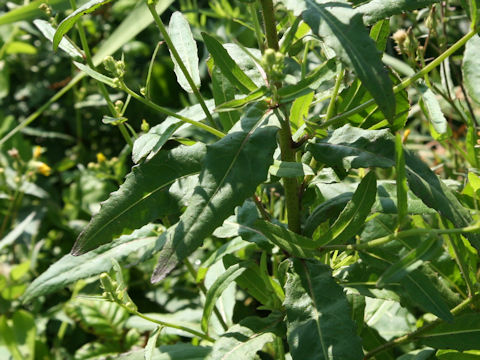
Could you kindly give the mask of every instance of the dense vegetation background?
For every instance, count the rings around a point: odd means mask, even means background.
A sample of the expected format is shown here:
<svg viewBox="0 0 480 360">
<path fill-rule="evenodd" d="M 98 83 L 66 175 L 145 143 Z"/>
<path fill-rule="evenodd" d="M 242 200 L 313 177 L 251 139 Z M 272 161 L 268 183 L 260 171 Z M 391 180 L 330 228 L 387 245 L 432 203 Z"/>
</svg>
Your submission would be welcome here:
<svg viewBox="0 0 480 360">
<path fill-rule="evenodd" d="M 13 1 L 0 4 L 0 359 L 8 359 L 356 359 L 480 359 L 480 329 L 478 272 L 480 171 L 477 138 L 480 98 L 480 39 L 477 34 L 477 1 L 335 1 L 277 1 L 269 23 L 268 1 L 212 0 L 159 0 L 156 9 L 186 64 L 200 92 L 194 93 L 182 73 L 145 2 L 135 0 L 89 1 L 85 15 L 74 18 L 57 52 L 52 50 L 53 33 L 59 24 L 87 1 Z M 218 207 L 230 204 L 232 209 L 198 218 L 221 222 L 209 230 L 192 228 L 188 248 L 174 254 L 181 265 L 172 268 L 159 251 L 189 207 L 198 173 L 215 175 L 223 154 L 235 154 L 225 139 L 235 139 L 235 132 L 251 134 L 256 143 L 238 156 L 246 161 L 224 189 L 234 188 L 234 195 L 218 200 Z M 174 185 L 134 211 L 128 210 L 152 194 L 161 180 Z M 296 143 L 282 141 L 286 122 Z M 193 125 L 177 123 L 178 112 Z M 272 41 L 272 29 L 279 33 L 280 45 Z M 247 125 L 266 116 L 266 125 Z M 193 56 L 191 36 L 198 50 L 198 60 Z M 177 178 L 163 180 L 164 173 L 177 173 Z M 129 174 L 130 182 L 114 195 Z M 206 99 L 207 117 L 199 99 Z"/>
</svg>

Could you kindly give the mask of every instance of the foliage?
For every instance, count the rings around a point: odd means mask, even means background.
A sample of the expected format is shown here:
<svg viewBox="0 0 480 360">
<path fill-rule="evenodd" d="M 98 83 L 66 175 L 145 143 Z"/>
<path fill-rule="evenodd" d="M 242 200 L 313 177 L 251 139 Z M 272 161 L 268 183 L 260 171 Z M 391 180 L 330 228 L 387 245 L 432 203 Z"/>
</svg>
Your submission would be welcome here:
<svg viewBox="0 0 480 360">
<path fill-rule="evenodd" d="M 477 126 L 480 117 L 479 4 L 476 0 L 361 1 L 355 0 L 178 0 L 83 0 L 37 0 L 30 3 L 12 2 L 0 7 L 0 359 L 354 359 L 480 359 L 479 322 L 480 174 Z"/>
</svg>

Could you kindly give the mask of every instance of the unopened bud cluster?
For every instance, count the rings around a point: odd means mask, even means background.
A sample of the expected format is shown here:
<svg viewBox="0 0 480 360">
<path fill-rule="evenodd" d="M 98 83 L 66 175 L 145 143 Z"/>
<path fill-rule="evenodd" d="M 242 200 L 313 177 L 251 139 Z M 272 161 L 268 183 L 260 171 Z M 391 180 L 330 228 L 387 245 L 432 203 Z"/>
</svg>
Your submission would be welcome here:
<svg viewBox="0 0 480 360">
<path fill-rule="evenodd" d="M 284 54 L 281 53 L 269 48 L 265 50 L 265 52 L 263 56 L 261 65 L 265 70 L 270 81 L 279 81 L 283 80 L 284 76 L 283 72 L 284 66 Z"/>
<path fill-rule="evenodd" d="M 106 58 L 105 56 L 103 63 L 105 68 L 114 78 L 114 82 L 117 87 L 120 87 L 121 80 L 122 80 L 125 74 L 125 62 L 122 60 L 117 60 L 117 61 L 111 56 L 107 56 Z"/>
<path fill-rule="evenodd" d="M 128 294 L 124 285 L 119 283 L 111 278 L 107 273 L 100 274 L 100 279 L 101 285 L 104 290 L 102 296 L 109 301 L 111 301 L 122 305 L 130 311 L 135 312 L 138 310 L 136 305 L 131 299 Z"/>
</svg>

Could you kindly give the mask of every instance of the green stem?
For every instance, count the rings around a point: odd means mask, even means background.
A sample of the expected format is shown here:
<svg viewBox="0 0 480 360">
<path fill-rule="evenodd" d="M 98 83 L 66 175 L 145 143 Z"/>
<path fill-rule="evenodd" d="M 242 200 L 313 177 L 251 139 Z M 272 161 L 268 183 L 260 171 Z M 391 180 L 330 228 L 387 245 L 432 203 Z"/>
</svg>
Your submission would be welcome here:
<svg viewBox="0 0 480 360">
<path fill-rule="evenodd" d="M 342 66 L 341 67 L 339 73 L 337 76 L 334 88 L 332 94 L 330 102 L 328 106 L 325 120 L 328 121 L 333 115 L 333 114 L 335 107 L 336 99 L 338 95 L 339 91 L 344 75 L 344 70 Z"/>
<path fill-rule="evenodd" d="M 199 90 L 195 84 L 192 78 L 184 64 L 173 43 L 164 25 L 155 8 L 154 2 L 150 0 L 147 0 L 147 5 L 157 26 L 159 29 L 170 51 L 185 77 L 192 90 L 204 112 L 208 120 L 213 127 L 217 127 L 210 112 Z"/>
<path fill-rule="evenodd" d="M 473 225 L 467 227 L 451 229 L 426 229 L 422 228 L 412 229 L 404 231 L 398 232 L 363 243 L 344 245 L 327 245 L 319 248 L 320 251 L 349 250 L 364 250 L 385 244 L 393 240 L 398 239 L 415 236 L 428 235 L 457 234 L 475 232 L 480 230 L 480 222 Z"/>
<path fill-rule="evenodd" d="M 278 38 L 277 34 L 275 16 L 274 8 L 272 0 L 259 0 L 262 8 L 266 38 L 267 42 L 267 47 L 273 49 L 277 52 L 279 49 Z"/>
<path fill-rule="evenodd" d="M 83 26 L 80 21 L 76 23 L 77 29 L 88 66 L 95 70 L 96 68 L 93 62 L 91 53 L 85 33 Z M 113 117 L 117 117 L 118 116 L 117 112 L 106 87 L 102 82 L 96 82 L 103 97 L 107 103 L 109 110 Z M 122 135 L 129 146 L 133 150 L 133 143 L 123 123 L 118 126 Z M 73 10 L 77 9 L 76 2 L 75 0 L 70 0 L 70 3 Z"/>
<path fill-rule="evenodd" d="M 408 343 L 413 341 L 421 335 L 429 330 L 430 330 L 443 323 L 443 320 L 438 319 L 412 332 L 392 340 L 372 350 L 365 355 L 363 359 L 365 360 L 369 359 L 373 357 L 377 354 L 402 344 Z M 472 297 L 468 298 L 451 310 L 452 315 L 456 315 L 460 313 L 465 309 L 478 297 L 479 293 L 477 293 Z"/>
<path fill-rule="evenodd" d="M 224 133 L 218 130 L 200 122 L 181 116 L 176 113 L 154 103 L 148 99 L 141 96 L 129 88 L 126 84 L 122 82 L 121 85 L 121 89 L 128 93 L 132 97 L 141 102 L 147 106 L 159 112 L 176 118 L 184 122 L 185 122 L 209 132 L 218 137 L 222 139 L 225 135 Z"/>
<path fill-rule="evenodd" d="M 471 38 L 478 32 L 472 30 L 464 36 L 438 57 L 422 69 L 393 88 L 395 94 L 403 90 L 419 79 L 423 77 L 437 67 L 447 58 L 453 54 L 463 46 Z M 375 99 L 370 99 L 370 100 L 350 110 L 336 116 L 325 122 L 320 125 L 321 129 L 338 123 L 351 116 L 367 108 L 371 105 L 375 103 Z"/>
</svg>

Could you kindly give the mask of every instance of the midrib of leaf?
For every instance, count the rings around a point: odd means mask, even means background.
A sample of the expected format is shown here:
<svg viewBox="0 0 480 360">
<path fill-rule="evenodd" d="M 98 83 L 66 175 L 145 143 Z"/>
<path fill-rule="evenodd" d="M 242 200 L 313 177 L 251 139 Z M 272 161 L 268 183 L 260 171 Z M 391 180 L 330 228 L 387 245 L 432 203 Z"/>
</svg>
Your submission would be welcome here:
<svg viewBox="0 0 480 360">
<path fill-rule="evenodd" d="M 265 334 L 265 330 L 266 330 L 273 327 L 281 321 L 281 319 L 278 320 L 274 322 L 274 323 L 264 327 L 265 328 L 260 329 L 260 331 L 249 336 L 247 341 L 241 343 L 234 347 L 220 359 L 224 360 L 227 359 L 228 356 L 235 351 L 243 346 L 247 345 L 250 340 L 254 339 L 259 336 Z"/>
<path fill-rule="evenodd" d="M 310 296 L 314 305 L 313 309 L 315 314 L 315 321 L 316 325 L 319 335 L 323 353 L 325 360 L 329 359 L 327 350 L 325 348 L 325 344 L 319 320 L 319 314 L 317 310 L 318 306 L 317 307 L 317 302 L 315 297 L 311 280 L 308 268 L 302 260 L 302 265 L 305 271 L 305 273 L 309 288 Z"/>
<path fill-rule="evenodd" d="M 163 190 L 166 187 L 174 183 L 175 181 L 184 179 L 191 176 L 195 175 L 199 173 L 199 171 L 197 171 L 171 180 L 163 184 L 133 203 L 121 212 L 117 214 L 117 215 L 113 217 L 103 225 L 95 232 L 88 237 L 93 237 L 95 236 L 105 228 L 108 226 L 118 218 L 120 217 L 143 201 L 159 191 Z"/>
</svg>

